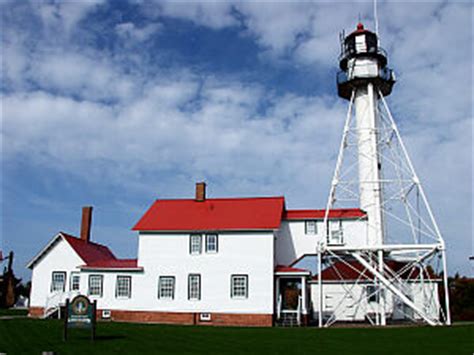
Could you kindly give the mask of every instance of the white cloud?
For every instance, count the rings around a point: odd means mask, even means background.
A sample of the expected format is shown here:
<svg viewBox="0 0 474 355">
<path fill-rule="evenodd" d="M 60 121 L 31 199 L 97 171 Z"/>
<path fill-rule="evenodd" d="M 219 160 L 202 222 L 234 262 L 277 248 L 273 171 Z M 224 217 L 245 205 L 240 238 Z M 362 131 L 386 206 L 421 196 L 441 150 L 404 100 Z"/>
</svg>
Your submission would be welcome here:
<svg viewBox="0 0 474 355">
<path fill-rule="evenodd" d="M 153 35 L 157 34 L 161 30 L 163 26 L 159 23 L 149 23 L 142 27 L 137 27 L 134 23 L 130 22 L 119 23 L 115 28 L 117 33 L 126 40 L 132 39 L 141 42 L 145 41 Z"/>
<path fill-rule="evenodd" d="M 183 185 L 192 189 L 192 181 L 203 178 L 211 181 L 212 195 L 286 194 L 289 207 L 322 207 L 325 202 L 345 114 L 345 102 L 334 98 L 275 93 L 263 84 L 243 82 L 223 74 L 203 75 L 188 67 L 178 71 L 162 67 L 149 77 L 146 67 L 137 66 L 134 71 L 127 71 L 118 60 L 98 50 L 80 49 L 58 40 L 40 41 L 33 46 L 24 32 L 7 28 L 4 62 L 6 78 L 12 83 L 11 92 L 3 94 L 3 159 L 9 161 L 23 155 L 35 162 L 95 183 L 115 184 L 132 193 L 164 197 L 183 196 Z M 401 78 L 389 100 L 425 186 L 450 248 L 450 263 L 462 270 L 472 230 L 472 33 L 466 30 L 472 22 L 467 4 L 420 4 L 382 3 L 380 10 L 382 44 L 389 50 L 390 60 Z M 166 3 L 154 6 L 161 16 L 185 19 L 215 29 L 240 25 L 232 6 L 243 14 L 247 35 L 258 43 L 272 61 L 284 56 L 295 64 L 314 65 L 317 72 L 328 71 L 336 66 L 339 47 L 337 34 L 340 28 L 353 29 L 358 8 L 368 14 L 370 6 L 366 3 L 322 4 L 254 3 Z M 64 27 L 70 34 L 93 6 L 67 8 L 62 5 L 48 5 L 39 9 L 48 28 Z M 140 25 L 124 22 L 114 28 L 120 36 L 139 42 L 164 29 L 156 23 Z M 144 65 L 147 53 L 122 53 Z"/>
<path fill-rule="evenodd" d="M 65 1 L 48 3 L 35 1 L 30 2 L 33 10 L 39 14 L 46 29 L 54 32 L 59 29 L 68 33 L 70 33 L 78 23 L 80 21 L 90 12 L 106 1 L 104 0 L 87 0 L 85 1 Z"/>
<path fill-rule="evenodd" d="M 255 36 L 258 42 L 265 48 L 275 52 L 278 55 L 284 54 L 286 50 L 295 45 L 298 35 L 302 35 L 309 31 L 313 15 L 315 11 L 315 7 L 307 3 L 294 3 L 278 4 L 267 2 L 242 2 L 237 5 L 238 10 L 245 16 L 245 23 L 250 33 Z"/>
<path fill-rule="evenodd" d="M 158 14 L 171 17 L 184 19 L 192 21 L 200 25 L 204 25 L 216 29 L 231 26 L 235 26 L 239 24 L 235 17 L 231 14 L 232 8 L 231 2 L 223 1 L 193 2 L 185 2 L 164 0 L 166 1 L 158 1 L 157 5 L 159 8 Z"/>
</svg>

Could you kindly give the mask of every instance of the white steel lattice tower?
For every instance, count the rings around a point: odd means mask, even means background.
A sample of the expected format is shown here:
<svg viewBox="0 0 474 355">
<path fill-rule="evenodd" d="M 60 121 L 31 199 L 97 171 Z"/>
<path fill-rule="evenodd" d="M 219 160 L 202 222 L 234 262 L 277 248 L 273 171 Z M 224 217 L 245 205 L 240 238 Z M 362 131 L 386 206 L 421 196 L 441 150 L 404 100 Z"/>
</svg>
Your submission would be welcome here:
<svg viewBox="0 0 474 355">
<path fill-rule="evenodd" d="M 379 46 L 377 34 L 367 30 L 359 23 L 356 30 L 347 36 L 341 36 L 340 71 L 337 78 L 339 96 L 350 101 L 336 167 L 332 182 L 324 220 L 326 238 L 318 245 L 318 317 L 320 326 L 328 326 L 337 321 L 350 319 L 340 309 L 347 308 L 355 309 L 369 322 L 376 325 L 384 325 L 389 321 L 406 320 L 426 322 L 431 325 L 450 324 L 449 301 L 447 289 L 447 278 L 445 244 L 425 195 L 384 97 L 390 95 L 395 79 L 392 70 L 387 67 L 387 55 Z M 366 224 L 366 234 L 363 239 L 332 225 L 328 212 L 335 208 L 353 207 L 358 203 L 365 216 L 359 219 Z M 332 268 L 339 277 L 346 296 L 329 312 L 325 307 L 324 267 Z M 344 274 L 348 269 L 359 276 L 348 282 Z M 445 290 L 444 294 L 438 295 L 441 288 Z"/>
</svg>

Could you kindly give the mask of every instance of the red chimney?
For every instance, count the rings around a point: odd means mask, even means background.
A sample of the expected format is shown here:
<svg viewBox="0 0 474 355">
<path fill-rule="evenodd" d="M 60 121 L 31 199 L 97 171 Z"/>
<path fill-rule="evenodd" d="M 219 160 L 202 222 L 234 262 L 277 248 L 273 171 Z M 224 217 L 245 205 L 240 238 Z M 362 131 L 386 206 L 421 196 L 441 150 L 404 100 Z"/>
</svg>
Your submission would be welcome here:
<svg viewBox="0 0 474 355">
<path fill-rule="evenodd" d="M 201 202 L 205 201 L 206 197 L 206 183 L 204 182 L 199 182 L 195 184 L 197 185 L 196 186 L 195 201 L 200 202 Z"/>
<path fill-rule="evenodd" d="M 82 241 L 89 242 L 90 240 L 90 235 L 92 216 L 92 211 L 93 207 L 91 206 L 86 206 L 82 208 L 82 217 L 81 230 L 80 237 Z"/>
</svg>

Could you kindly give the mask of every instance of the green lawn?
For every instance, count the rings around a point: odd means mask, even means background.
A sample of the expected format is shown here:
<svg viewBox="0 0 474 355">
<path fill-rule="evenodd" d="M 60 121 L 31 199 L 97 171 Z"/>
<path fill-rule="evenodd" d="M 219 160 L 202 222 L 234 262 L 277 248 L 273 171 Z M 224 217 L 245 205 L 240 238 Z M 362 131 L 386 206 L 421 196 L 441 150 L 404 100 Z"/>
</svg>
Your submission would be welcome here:
<svg viewBox="0 0 474 355">
<path fill-rule="evenodd" d="M 130 324 L 122 323 L 99 323 L 97 327 L 98 340 L 91 342 L 85 330 L 71 330 L 70 339 L 66 344 L 62 342 L 62 322 L 57 320 L 44 320 L 16 319 L 0 321 L 0 351 L 9 354 L 38 354 L 42 351 L 55 351 L 61 354 L 141 354 L 145 353 L 156 354 L 265 354 L 395 354 L 472 354 L 474 350 L 474 324 L 449 327 L 421 327 L 377 329 L 371 328 L 334 328 L 321 330 L 314 328 L 226 328 L 210 327 Z"/>
<path fill-rule="evenodd" d="M 15 309 L 9 308 L 11 309 L 0 309 L 0 317 L 3 316 L 25 316 L 28 314 L 28 310 L 26 309 Z"/>
</svg>

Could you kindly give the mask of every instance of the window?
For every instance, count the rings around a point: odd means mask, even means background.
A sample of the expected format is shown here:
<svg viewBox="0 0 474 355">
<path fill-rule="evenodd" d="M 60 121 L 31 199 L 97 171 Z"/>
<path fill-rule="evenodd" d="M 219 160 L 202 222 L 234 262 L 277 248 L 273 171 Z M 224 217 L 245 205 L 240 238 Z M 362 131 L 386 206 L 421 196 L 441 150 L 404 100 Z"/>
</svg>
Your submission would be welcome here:
<svg viewBox="0 0 474 355">
<path fill-rule="evenodd" d="M 366 294 L 367 300 L 370 304 L 370 302 L 374 302 L 378 303 L 379 301 L 379 292 L 378 287 L 373 285 L 370 285 L 366 287 Z"/>
<path fill-rule="evenodd" d="M 325 299 L 324 305 L 324 309 L 327 310 L 332 310 L 334 307 L 333 303 L 334 303 L 332 295 L 325 295 L 324 299 Z"/>
<path fill-rule="evenodd" d="M 80 274 L 76 272 L 72 272 L 71 274 L 70 285 L 70 290 L 73 291 L 79 291 L 80 289 Z"/>
<path fill-rule="evenodd" d="M 218 250 L 218 238 L 217 234 L 207 234 L 206 237 L 206 252 L 209 253 L 216 253 Z"/>
<path fill-rule="evenodd" d="M 305 234 L 310 235 L 316 235 L 317 233 L 317 221 L 312 221 L 310 220 L 305 222 Z"/>
<path fill-rule="evenodd" d="M 159 276 L 158 291 L 158 298 L 163 299 L 174 299 L 174 295 L 175 277 L 169 276 L 161 276 L 160 278 Z"/>
<path fill-rule="evenodd" d="M 131 296 L 131 277 L 129 276 L 117 276 L 116 283 L 116 298 L 130 298 Z"/>
<path fill-rule="evenodd" d="M 188 277 L 188 299 L 191 300 L 200 300 L 201 296 L 201 287 L 200 282 L 201 276 L 198 274 L 190 274 Z"/>
<path fill-rule="evenodd" d="M 248 275 L 232 275 L 231 278 L 231 298 L 248 298 Z"/>
<path fill-rule="evenodd" d="M 61 292 L 65 291 L 66 272 L 54 272 L 52 273 L 51 292 Z"/>
<path fill-rule="evenodd" d="M 90 275 L 89 278 L 89 290 L 88 294 L 91 296 L 95 296 L 102 297 L 103 285 L 103 276 L 101 275 Z"/>
<path fill-rule="evenodd" d="M 190 254 L 200 254 L 201 252 L 201 242 L 202 238 L 200 234 L 191 234 L 190 237 Z"/>
<path fill-rule="evenodd" d="M 344 243 L 343 236 L 342 221 L 330 221 L 329 228 L 329 233 L 330 231 L 329 238 L 329 244 L 342 244 Z"/>
</svg>

